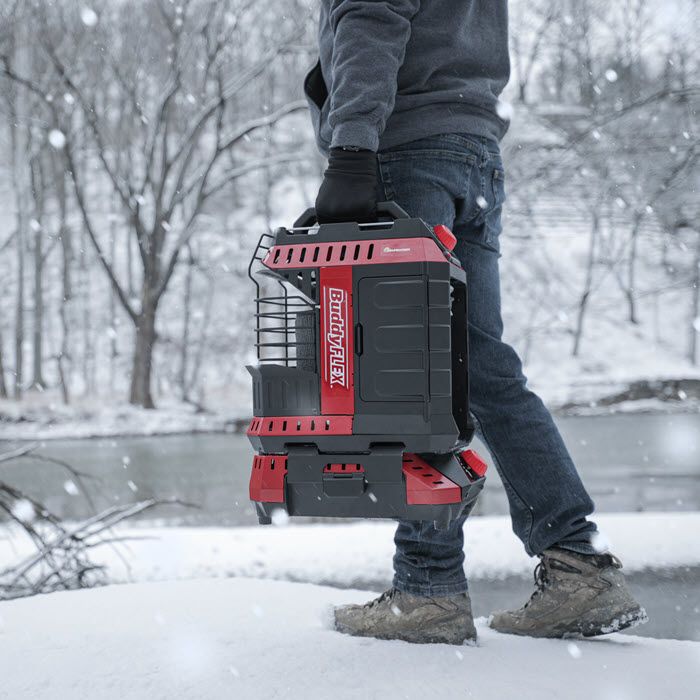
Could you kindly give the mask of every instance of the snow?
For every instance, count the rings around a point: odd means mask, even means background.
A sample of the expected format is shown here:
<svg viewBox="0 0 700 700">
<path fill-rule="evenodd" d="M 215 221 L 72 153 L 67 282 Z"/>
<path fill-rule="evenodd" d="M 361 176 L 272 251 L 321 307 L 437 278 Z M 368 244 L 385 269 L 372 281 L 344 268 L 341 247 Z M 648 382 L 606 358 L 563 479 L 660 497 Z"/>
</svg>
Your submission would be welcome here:
<svg viewBox="0 0 700 700">
<path fill-rule="evenodd" d="M 0 642 L 3 676 L 1 696 L 18 700 L 82 700 L 204 698 L 208 700 L 268 698 L 305 699 L 407 698 L 550 699 L 652 700 L 662 696 L 667 700 L 690 699 L 700 683 L 700 643 L 616 635 L 587 641 L 541 640 L 497 634 L 478 619 L 479 646 L 420 645 L 343 636 L 330 628 L 330 606 L 367 600 L 374 594 L 286 582 L 234 579 L 113 586 L 85 591 L 55 594 L 3 603 Z"/>
<path fill-rule="evenodd" d="M 52 129 L 49 133 L 48 137 L 50 145 L 59 151 L 64 148 L 66 143 L 66 139 L 65 134 L 61 131 L 57 129 Z"/>
<path fill-rule="evenodd" d="M 108 580 L 116 582 L 139 582 L 203 577 L 242 576 L 321 583 L 344 587 L 361 585 L 368 581 L 389 581 L 392 576 L 393 537 L 396 523 L 388 521 L 368 521 L 339 524 L 298 524 L 294 519 L 286 526 L 279 525 L 235 528 L 140 527 L 126 526 L 114 530 L 119 543 L 92 549 L 95 562 L 106 565 Z M 613 553 L 621 558 L 626 572 L 700 565 L 700 512 L 599 514 L 596 520 Z M 499 579 L 511 575 L 530 576 L 536 561 L 526 555 L 520 542 L 512 532 L 510 518 L 506 516 L 470 517 L 465 528 L 466 571 L 471 579 Z M 31 550 L 29 542 L 12 527 L 0 528 L 0 561 L 11 562 L 27 555 Z"/>
<path fill-rule="evenodd" d="M 83 7 L 80 12 L 81 20 L 85 26 L 89 27 L 93 27 L 97 24 L 98 20 L 98 16 L 95 11 L 91 8 L 87 7 Z"/>
</svg>

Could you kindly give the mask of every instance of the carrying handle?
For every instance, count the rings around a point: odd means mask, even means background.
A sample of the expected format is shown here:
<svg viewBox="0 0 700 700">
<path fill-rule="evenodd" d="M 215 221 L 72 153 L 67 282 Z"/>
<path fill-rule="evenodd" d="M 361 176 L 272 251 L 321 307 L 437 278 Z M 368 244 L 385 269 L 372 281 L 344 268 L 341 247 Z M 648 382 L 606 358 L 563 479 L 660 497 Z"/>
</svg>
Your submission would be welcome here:
<svg viewBox="0 0 700 700">
<path fill-rule="evenodd" d="M 391 220 L 406 218 L 410 218 L 408 213 L 394 201 L 377 202 L 377 213 L 378 221 L 382 216 L 387 217 Z M 293 223 L 293 228 L 301 228 L 313 226 L 318 223 L 315 208 L 311 207 L 304 211 L 298 219 Z"/>
</svg>

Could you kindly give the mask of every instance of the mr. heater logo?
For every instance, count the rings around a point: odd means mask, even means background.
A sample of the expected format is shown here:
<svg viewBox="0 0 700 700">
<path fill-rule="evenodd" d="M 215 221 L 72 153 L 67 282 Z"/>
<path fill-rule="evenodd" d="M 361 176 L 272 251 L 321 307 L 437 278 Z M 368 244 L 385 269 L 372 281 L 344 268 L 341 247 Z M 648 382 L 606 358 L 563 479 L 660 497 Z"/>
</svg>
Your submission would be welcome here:
<svg viewBox="0 0 700 700">
<path fill-rule="evenodd" d="M 394 248 L 387 246 L 383 248 L 383 253 L 391 253 L 410 252 L 411 248 L 407 247 L 399 248 Z"/>
<path fill-rule="evenodd" d="M 348 296 L 346 290 L 330 287 L 326 287 L 326 322 L 327 360 L 327 377 L 331 387 L 337 387 L 348 388 L 347 353 L 347 334 Z"/>
</svg>

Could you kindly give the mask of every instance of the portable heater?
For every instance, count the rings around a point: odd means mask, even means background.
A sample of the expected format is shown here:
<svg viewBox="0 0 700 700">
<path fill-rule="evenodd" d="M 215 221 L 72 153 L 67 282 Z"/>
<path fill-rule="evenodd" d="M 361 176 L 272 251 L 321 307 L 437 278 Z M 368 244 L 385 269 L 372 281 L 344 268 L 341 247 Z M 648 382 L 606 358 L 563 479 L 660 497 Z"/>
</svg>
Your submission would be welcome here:
<svg viewBox="0 0 700 700">
<path fill-rule="evenodd" d="M 451 252 L 457 240 L 446 226 L 429 227 L 422 219 L 411 217 L 392 201 L 378 204 L 379 221 L 363 225 L 355 222 L 317 224 L 314 208 L 306 210 L 290 229 L 282 227 L 260 238 L 248 269 L 256 288 L 255 304 L 257 364 L 247 367 L 253 379 L 254 415 L 247 432 L 255 451 L 250 481 L 250 494 L 261 524 L 269 524 L 276 508 L 290 515 L 429 520 L 442 527 L 471 509 L 484 483 L 486 465 L 473 450 L 465 449 L 474 434 L 468 408 L 467 294 L 465 272 Z"/>
</svg>

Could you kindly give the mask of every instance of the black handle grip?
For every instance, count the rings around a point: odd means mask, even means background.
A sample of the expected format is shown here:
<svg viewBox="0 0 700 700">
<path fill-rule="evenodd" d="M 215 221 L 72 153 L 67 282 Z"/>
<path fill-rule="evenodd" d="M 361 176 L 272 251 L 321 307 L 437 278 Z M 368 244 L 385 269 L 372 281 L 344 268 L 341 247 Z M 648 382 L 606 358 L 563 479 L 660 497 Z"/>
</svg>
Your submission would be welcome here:
<svg viewBox="0 0 700 700">
<path fill-rule="evenodd" d="M 377 215 L 379 220 L 383 216 L 388 217 L 392 220 L 404 218 L 410 218 L 408 213 L 394 201 L 377 202 Z M 312 226 L 318 223 L 317 220 L 315 208 L 311 207 L 304 211 L 298 219 L 293 223 L 293 228 L 300 228 Z"/>
</svg>

